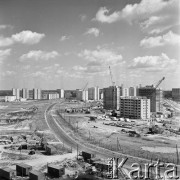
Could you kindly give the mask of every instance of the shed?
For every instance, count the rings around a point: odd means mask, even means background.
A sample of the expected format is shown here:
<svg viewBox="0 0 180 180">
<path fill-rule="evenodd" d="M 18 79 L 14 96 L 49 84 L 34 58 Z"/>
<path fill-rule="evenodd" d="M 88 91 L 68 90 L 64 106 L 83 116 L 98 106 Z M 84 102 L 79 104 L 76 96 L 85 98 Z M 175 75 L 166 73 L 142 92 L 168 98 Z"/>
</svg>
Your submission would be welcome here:
<svg viewBox="0 0 180 180">
<path fill-rule="evenodd" d="M 30 171 L 29 174 L 29 180 L 43 180 L 45 176 L 44 175 L 44 174 L 38 171 L 37 171 L 33 170 L 35 171 Z"/>
<path fill-rule="evenodd" d="M 87 153 L 89 152 L 82 151 L 82 155 L 85 161 L 87 161 L 87 160 L 95 157 L 95 154 Z"/>
<path fill-rule="evenodd" d="M 51 145 L 47 145 L 46 148 L 46 154 L 48 155 L 52 155 L 56 153 L 56 148 L 55 147 Z"/>
<path fill-rule="evenodd" d="M 0 171 L 0 177 L 2 178 L 6 178 L 4 179 L 10 180 L 16 176 L 16 174 L 15 170 L 12 169 L 8 167 L 3 167 L 5 168 L 1 168 Z"/>
<path fill-rule="evenodd" d="M 32 166 L 22 163 L 21 164 L 17 164 L 16 167 L 16 171 L 18 176 L 28 176 L 30 171 L 32 170 Z"/>
<path fill-rule="evenodd" d="M 52 165 L 48 165 L 48 174 L 51 176 L 59 178 L 60 177 L 65 174 L 65 168 L 62 166 Z"/>
</svg>

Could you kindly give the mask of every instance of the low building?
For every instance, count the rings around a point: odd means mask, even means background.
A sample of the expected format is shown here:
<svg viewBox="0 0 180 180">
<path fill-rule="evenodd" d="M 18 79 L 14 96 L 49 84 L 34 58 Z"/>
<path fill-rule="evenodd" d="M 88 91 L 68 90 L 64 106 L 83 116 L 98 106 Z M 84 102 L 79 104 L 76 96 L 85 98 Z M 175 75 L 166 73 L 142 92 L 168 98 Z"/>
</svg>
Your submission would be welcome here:
<svg viewBox="0 0 180 180">
<path fill-rule="evenodd" d="M 29 174 L 29 180 L 43 180 L 45 178 L 44 174 L 38 171 L 33 170 L 35 171 L 30 171 Z"/>
<path fill-rule="evenodd" d="M 57 93 L 50 93 L 52 94 L 48 94 L 48 98 L 49 100 L 52 99 L 58 99 L 59 98 L 59 94 Z"/>
<path fill-rule="evenodd" d="M 130 97 L 120 97 L 120 115 L 121 117 L 137 119 L 149 119 L 150 117 L 150 99 L 148 99 L 145 97 L 134 97 L 128 96 Z"/>
<path fill-rule="evenodd" d="M 56 153 L 57 151 L 55 147 L 51 145 L 47 145 L 46 148 L 46 154 L 48 155 L 52 155 Z"/>
<path fill-rule="evenodd" d="M 16 172 L 18 176 L 29 176 L 29 172 L 32 170 L 32 166 L 22 163 L 21 164 L 17 164 L 16 167 Z"/>
<path fill-rule="evenodd" d="M 47 171 L 48 169 L 48 174 L 53 177 L 58 178 L 64 175 L 65 173 L 65 168 L 62 166 L 52 165 L 48 165 Z"/>
<path fill-rule="evenodd" d="M 172 99 L 175 101 L 180 101 L 180 88 L 172 88 Z"/>
<path fill-rule="evenodd" d="M 5 168 L 1 168 L 0 171 L 0 179 L 3 178 L 9 180 L 10 180 L 16 176 L 16 171 L 8 167 L 3 167 Z"/>
</svg>

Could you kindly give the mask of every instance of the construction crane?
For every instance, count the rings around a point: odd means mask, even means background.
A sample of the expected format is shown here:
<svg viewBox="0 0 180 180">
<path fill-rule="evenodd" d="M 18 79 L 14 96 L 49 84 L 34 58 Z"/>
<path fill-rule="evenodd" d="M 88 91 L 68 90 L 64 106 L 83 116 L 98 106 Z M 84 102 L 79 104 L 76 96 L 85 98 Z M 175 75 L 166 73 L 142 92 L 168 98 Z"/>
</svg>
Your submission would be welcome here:
<svg viewBox="0 0 180 180">
<path fill-rule="evenodd" d="M 165 78 L 164 76 L 161 80 L 158 80 L 160 81 L 156 84 L 155 89 L 159 88 L 158 87 L 162 82 Z"/>
<path fill-rule="evenodd" d="M 109 69 L 111 80 L 111 81 L 113 88 L 113 111 L 116 109 L 115 104 L 115 81 L 114 83 L 113 78 L 110 66 L 109 65 Z"/>
</svg>

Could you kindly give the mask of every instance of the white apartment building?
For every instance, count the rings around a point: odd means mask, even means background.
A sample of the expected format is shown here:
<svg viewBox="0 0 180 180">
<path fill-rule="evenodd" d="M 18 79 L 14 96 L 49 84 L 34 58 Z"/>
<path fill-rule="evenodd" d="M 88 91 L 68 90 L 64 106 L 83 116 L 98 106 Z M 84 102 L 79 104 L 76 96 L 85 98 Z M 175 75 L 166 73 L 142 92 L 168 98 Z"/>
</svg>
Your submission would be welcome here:
<svg viewBox="0 0 180 180">
<path fill-rule="evenodd" d="M 131 96 L 127 97 L 120 97 L 120 113 L 121 117 L 123 117 L 135 119 L 149 119 L 150 117 L 150 99 L 145 98 L 147 97 L 142 97 L 138 96 L 136 97 Z"/>
<path fill-rule="evenodd" d="M 16 96 L 16 99 L 19 100 L 20 98 L 20 89 L 16 89 L 14 88 L 12 89 L 13 93 L 13 96 Z"/>
<path fill-rule="evenodd" d="M 36 88 L 34 88 L 33 91 L 33 99 L 41 99 L 41 90 Z"/>
<path fill-rule="evenodd" d="M 57 91 L 59 94 L 59 98 L 64 98 L 64 89 L 57 89 Z"/>
<path fill-rule="evenodd" d="M 99 87 L 97 86 L 95 87 L 88 88 L 88 100 L 99 100 Z"/>
<path fill-rule="evenodd" d="M 49 100 L 52 99 L 58 99 L 59 98 L 59 94 L 57 93 L 51 93 L 53 94 L 48 94 L 48 98 Z"/>
<path fill-rule="evenodd" d="M 77 100 L 83 101 L 87 101 L 88 99 L 88 91 L 84 90 L 86 91 L 78 90 L 77 89 L 76 94 Z"/>
<path fill-rule="evenodd" d="M 129 88 L 123 88 L 122 91 L 122 96 L 127 97 L 125 96 L 129 96 Z"/>
</svg>

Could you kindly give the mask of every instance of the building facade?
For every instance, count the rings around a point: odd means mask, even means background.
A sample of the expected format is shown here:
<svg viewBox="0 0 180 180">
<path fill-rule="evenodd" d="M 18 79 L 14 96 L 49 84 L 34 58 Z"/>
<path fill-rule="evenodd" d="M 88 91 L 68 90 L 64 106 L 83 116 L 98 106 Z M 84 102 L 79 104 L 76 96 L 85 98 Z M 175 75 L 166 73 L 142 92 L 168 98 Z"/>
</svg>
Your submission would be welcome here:
<svg viewBox="0 0 180 180">
<path fill-rule="evenodd" d="M 19 100 L 20 98 L 20 89 L 17 89 L 13 88 L 12 90 L 13 96 L 16 96 L 16 99 Z"/>
<path fill-rule="evenodd" d="M 41 90 L 36 88 L 34 88 L 33 91 L 33 99 L 41 99 Z"/>
<path fill-rule="evenodd" d="M 150 98 L 151 110 L 149 111 L 154 112 L 158 112 L 162 111 L 162 105 L 163 95 L 163 91 L 161 89 L 157 89 L 153 87 L 149 86 L 145 86 L 147 87 L 142 87 L 138 89 L 139 95 L 140 96 L 147 97 L 149 100 Z"/>
<path fill-rule="evenodd" d="M 48 98 L 49 100 L 52 99 L 58 99 L 59 98 L 59 94 L 57 93 L 51 93 L 53 94 L 48 94 Z"/>
<path fill-rule="evenodd" d="M 92 88 L 88 88 L 88 99 L 91 100 L 97 100 L 95 101 L 99 100 L 99 87 L 90 87 Z"/>
<path fill-rule="evenodd" d="M 29 99 L 29 90 L 25 88 L 23 88 L 22 91 L 22 98 Z"/>
<path fill-rule="evenodd" d="M 84 90 L 85 91 L 81 90 L 77 90 L 76 93 L 77 100 L 82 101 L 87 101 L 88 99 L 88 91 Z"/>
<path fill-rule="evenodd" d="M 129 96 L 137 96 L 137 88 L 135 87 L 129 87 Z"/>
<path fill-rule="evenodd" d="M 107 88 L 104 88 L 103 91 L 103 105 L 104 109 L 111 110 L 119 110 L 120 94 L 120 88 L 117 86 L 111 86 Z"/>
<path fill-rule="evenodd" d="M 175 101 L 180 101 L 180 88 L 173 88 L 172 91 L 172 99 Z"/>
<path fill-rule="evenodd" d="M 120 97 L 120 115 L 121 117 L 137 119 L 149 119 L 150 117 L 150 99 L 148 99 L 145 97 L 138 97 L 130 96 L 128 97 Z"/>
</svg>

